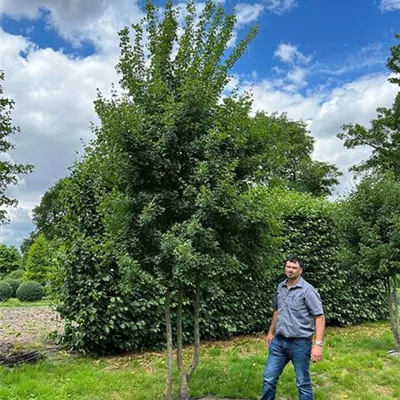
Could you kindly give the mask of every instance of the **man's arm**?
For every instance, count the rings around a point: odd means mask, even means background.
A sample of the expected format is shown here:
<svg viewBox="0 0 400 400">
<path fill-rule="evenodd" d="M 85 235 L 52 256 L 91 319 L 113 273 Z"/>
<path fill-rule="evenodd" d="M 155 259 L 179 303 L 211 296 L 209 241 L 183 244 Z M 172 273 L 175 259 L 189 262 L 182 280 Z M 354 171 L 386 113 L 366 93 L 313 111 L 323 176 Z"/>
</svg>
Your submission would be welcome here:
<svg viewBox="0 0 400 400">
<path fill-rule="evenodd" d="M 325 320 L 324 315 L 320 315 L 315 318 L 315 342 L 318 343 L 323 343 L 323 339 L 325 328 Z M 318 362 L 322 360 L 322 351 L 323 349 L 321 345 L 315 344 L 314 344 L 312 349 L 311 356 L 311 360 L 314 362 Z"/>
<path fill-rule="evenodd" d="M 270 346 L 271 342 L 274 337 L 275 330 L 278 316 L 278 310 L 275 310 L 273 314 L 271 322 L 270 327 L 266 335 L 266 343 L 268 347 Z"/>
</svg>

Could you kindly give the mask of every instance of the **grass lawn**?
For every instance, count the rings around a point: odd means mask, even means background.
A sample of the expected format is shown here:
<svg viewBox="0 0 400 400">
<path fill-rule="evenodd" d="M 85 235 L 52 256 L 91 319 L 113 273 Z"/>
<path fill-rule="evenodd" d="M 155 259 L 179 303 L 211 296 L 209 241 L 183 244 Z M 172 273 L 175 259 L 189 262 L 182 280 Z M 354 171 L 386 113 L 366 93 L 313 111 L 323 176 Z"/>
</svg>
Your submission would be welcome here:
<svg viewBox="0 0 400 400">
<path fill-rule="evenodd" d="M 164 380 L 166 365 L 163 353 L 150 352 L 139 354 L 132 354 L 119 357 L 99 358 L 79 357 L 64 353 L 49 358 L 35 365 L 27 365 L 13 369 L 0 367 L 0 400 L 64 400 L 68 399 L 103 400 L 154 400 L 163 398 Z M 393 349 L 393 341 L 388 323 L 375 323 L 346 328 L 328 328 L 323 362 L 312 365 L 311 371 L 314 383 L 316 400 L 337 400 L 341 399 L 368 400 L 400 399 L 400 357 L 388 356 L 387 351 Z M 193 397 L 213 393 L 220 397 L 258 399 L 260 395 L 262 375 L 267 352 L 262 337 L 240 337 L 228 342 L 216 342 L 202 344 L 201 362 L 195 374 L 191 385 Z M 277 400 L 291 400 L 297 398 L 293 369 L 290 364 L 286 369 L 279 382 Z"/>
<path fill-rule="evenodd" d="M 0 302 L 0 308 L 11 308 L 18 307 L 47 306 L 54 304 L 54 300 L 46 299 L 40 300 L 42 301 L 32 302 L 22 302 L 16 298 L 11 298 L 6 301 Z"/>
</svg>

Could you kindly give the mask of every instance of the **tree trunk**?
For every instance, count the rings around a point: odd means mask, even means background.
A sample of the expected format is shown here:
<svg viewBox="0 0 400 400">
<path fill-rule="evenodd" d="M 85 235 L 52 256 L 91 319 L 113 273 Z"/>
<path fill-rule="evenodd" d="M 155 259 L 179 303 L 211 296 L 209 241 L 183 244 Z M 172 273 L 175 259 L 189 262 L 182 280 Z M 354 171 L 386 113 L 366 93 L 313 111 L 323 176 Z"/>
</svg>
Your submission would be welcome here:
<svg viewBox="0 0 400 400">
<path fill-rule="evenodd" d="M 183 348 L 182 327 L 182 319 L 183 297 L 183 288 L 182 284 L 179 285 L 178 298 L 177 323 L 177 363 L 179 371 L 181 371 L 183 366 L 183 360 L 182 362 L 183 352 Z"/>
<path fill-rule="evenodd" d="M 391 329 L 395 343 L 395 352 L 400 352 L 400 331 L 399 308 L 399 300 L 397 295 L 396 278 L 394 277 L 390 277 L 385 279 L 385 286 L 388 304 Z"/>
<path fill-rule="evenodd" d="M 199 318 L 200 309 L 201 287 L 201 282 L 200 275 L 201 274 L 197 273 L 196 278 L 196 288 L 194 308 L 194 350 L 192 362 L 188 375 L 188 382 L 190 382 L 192 376 L 199 363 L 200 357 L 200 341 Z"/>
<path fill-rule="evenodd" d="M 166 292 L 165 299 L 165 318 L 166 326 L 167 348 L 167 374 L 166 387 L 165 400 L 173 400 L 172 388 L 173 384 L 173 355 L 172 332 L 171 315 L 170 306 L 170 302 L 171 292 L 169 287 Z"/>
<path fill-rule="evenodd" d="M 180 381 L 179 400 L 188 400 L 190 397 L 190 393 L 189 384 L 192 376 L 199 363 L 200 355 L 200 342 L 199 319 L 200 306 L 201 288 L 200 290 L 201 285 L 200 274 L 196 274 L 195 298 L 194 307 L 194 349 L 192 362 L 189 371 L 187 371 L 183 364 L 182 343 L 182 314 L 183 294 L 183 290 L 182 286 L 179 287 L 178 306 L 178 322 L 177 333 L 179 333 L 177 338 L 178 346 L 177 360 L 180 371 Z"/>
<path fill-rule="evenodd" d="M 189 391 L 187 375 L 186 369 L 183 363 L 183 353 L 182 320 L 183 298 L 183 285 L 180 283 L 178 293 L 178 300 L 177 323 L 177 363 L 180 375 L 180 379 L 179 400 L 185 400 L 189 399 Z"/>
</svg>

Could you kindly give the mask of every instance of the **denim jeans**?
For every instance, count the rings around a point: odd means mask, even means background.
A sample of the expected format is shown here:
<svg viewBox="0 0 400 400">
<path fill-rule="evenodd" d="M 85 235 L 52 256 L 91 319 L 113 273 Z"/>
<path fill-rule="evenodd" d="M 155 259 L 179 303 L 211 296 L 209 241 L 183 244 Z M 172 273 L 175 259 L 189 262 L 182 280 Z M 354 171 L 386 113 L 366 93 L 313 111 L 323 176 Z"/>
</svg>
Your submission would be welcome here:
<svg viewBox="0 0 400 400">
<path fill-rule="evenodd" d="M 272 341 L 269 348 L 269 353 L 264 373 L 263 382 L 263 395 L 261 400 L 274 400 L 276 395 L 276 388 L 278 380 L 284 368 L 289 361 L 293 362 L 296 376 L 296 385 L 298 389 L 300 400 L 313 400 L 313 393 L 309 370 L 312 344 L 309 338 L 288 339 L 277 334 Z"/>
</svg>

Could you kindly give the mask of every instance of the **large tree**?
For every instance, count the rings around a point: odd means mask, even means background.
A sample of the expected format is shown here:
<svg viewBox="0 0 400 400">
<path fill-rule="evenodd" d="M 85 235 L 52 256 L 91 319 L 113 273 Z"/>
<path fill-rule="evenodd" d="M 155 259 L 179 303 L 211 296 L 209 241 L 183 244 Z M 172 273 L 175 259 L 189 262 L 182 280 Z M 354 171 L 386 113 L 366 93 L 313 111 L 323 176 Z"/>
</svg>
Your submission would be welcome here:
<svg viewBox="0 0 400 400">
<path fill-rule="evenodd" d="M 127 27 L 120 32 L 121 57 L 118 65 L 122 95 L 115 91 L 109 100 L 100 94 L 94 106 L 102 124 L 95 129 L 96 140 L 88 150 L 102 187 L 113 187 L 101 200 L 100 208 L 111 245 L 123 257 L 130 256 L 135 267 L 157 279 L 165 290 L 165 316 L 167 336 L 168 370 L 166 398 L 172 399 L 172 352 L 173 348 L 171 303 L 177 300 L 177 363 L 180 373 L 179 399 L 189 399 L 189 382 L 199 361 L 199 320 L 201 287 L 209 280 L 222 279 L 238 270 L 253 276 L 263 271 L 273 253 L 275 225 L 272 215 L 272 205 L 264 188 L 253 184 L 263 180 L 258 176 L 259 166 L 251 162 L 266 147 L 256 148 L 249 146 L 253 139 L 250 112 L 251 102 L 247 95 L 240 97 L 234 93 L 223 98 L 229 71 L 242 54 L 255 34 L 255 28 L 230 52 L 228 45 L 234 36 L 235 16 L 226 14 L 223 7 L 207 1 L 200 16 L 196 16 L 196 5 L 191 1 L 187 3 L 184 26 L 179 28 L 178 14 L 169 0 L 162 16 L 154 5 L 147 3 L 145 20 L 133 27 L 133 36 Z M 182 327 L 183 298 L 186 293 L 193 305 L 194 337 L 195 348 L 190 366 L 184 366 Z"/>
<path fill-rule="evenodd" d="M 15 206 L 17 204 L 17 200 L 8 196 L 6 193 L 6 189 L 11 185 L 19 183 L 17 179 L 18 174 L 25 174 L 31 171 L 33 167 L 29 165 L 18 164 L 10 161 L 9 157 L 4 158 L 0 157 L 0 223 L 3 223 L 7 221 L 7 215 L 5 207 Z M 3 154 L 7 155 L 15 146 L 9 138 L 10 135 L 19 131 L 19 128 L 13 127 L 11 120 L 11 112 L 13 108 L 14 101 L 3 96 L 3 89 L 2 82 L 4 79 L 4 72 L 0 70 L 0 156 Z"/>
<path fill-rule="evenodd" d="M 385 285 L 392 330 L 397 351 L 400 351 L 400 332 L 396 275 L 400 273 L 400 259 L 399 246 L 400 228 L 398 216 L 400 213 L 400 93 L 399 91 L 391 108 L 378 108 L 376 118 L 371 121 L 371 126 L 367 127 L 357 124 L 350 124 L 344 125 L 338 137 L 344 140 L 344 146 L 351 149 L 362 146 L 369 147 L 372 151 L 369 157 L 350 169 L 364 173 L 364 178 L 356 190 L 343 205 L 348 223 L 347 233 L 344 237 L 350 247 L 349 254 L 353 256 L 351 262 L 358 263 L 376 279 L 383 280 Z M 387 66 L 391 73 L 388 81 L 400 86 L 400 43 L 391 48 L 391 55 L 387 61 Z M 400 35 L 396 34 L 396 39 L 400 39 Z"/>
</svg>

